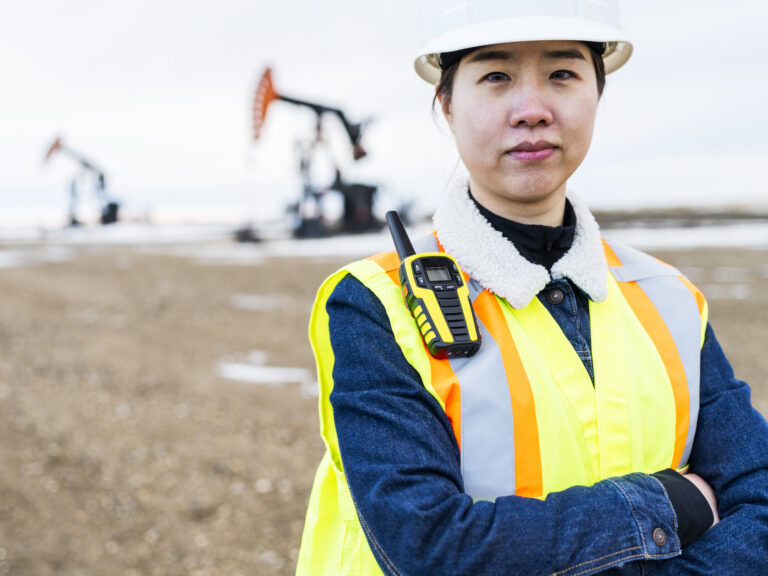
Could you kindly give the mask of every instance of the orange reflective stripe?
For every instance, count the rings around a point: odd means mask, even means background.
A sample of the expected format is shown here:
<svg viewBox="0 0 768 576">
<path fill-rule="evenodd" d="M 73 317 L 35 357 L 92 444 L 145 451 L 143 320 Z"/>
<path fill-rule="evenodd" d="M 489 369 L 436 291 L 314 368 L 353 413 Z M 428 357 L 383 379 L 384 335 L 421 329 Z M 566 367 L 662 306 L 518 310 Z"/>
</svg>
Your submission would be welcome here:
<svg viewBox="0 0 768 576">
<path fill-rule="evenodd" d="M 431 356 L 424 345 L 425 352 L 429 358 L 431 378 L 433 387 L 445 405 L 445 411 L 450 422 L 456 438 L 457 443 L 461 448 L 460 441 L 461 437 L 460 430 L 461 422 L 460 389 L 458 379 L 451 368 L 449 360 L 438 360 Z M 400 287 L 399 269 L 400 261 L 396 252 L 384 252 L 369 258 L 375 262 L 384 269 L 393 283 Z"/>
<path fill-rule="evenodd" d="M 372 261 L 379 265 L 388 275 L 393 282 L 400 287 L 399 270 L 400 261 L 396 252 L 392 251 L 387 252 L 382 252 L 372 256 L 367 259 Z"/>
<path fill-rule="evenodd" d="M 530 384 L 515 343 L 504 320 L 504 315 L 496 298 L 485 289 L 474 301 L 473 306 L 478 319 L 482 322 L 498 345 L 501 353 L 510 393 L 514 423 L 515 473 L 515 494 L 530 497 L 539 497 L 543 495 L 543 488 L 539 437 L 534 399 Z"/>
<path fill-rule="evenodd" d="M 605 240 L 602 240 L 604 252 L 607 261 L 607 265 L 610 267 L 623 265 L 621 262 L 615 253 Z"/>
<path fill-rule="evenodd" d="M 704 296 L 701 291 L 686 278 L 683 275 L 678 277 L 681 281 L 691 293 L 693 295 L 697 305 L 700 315 L 703 313 L 704 308 L 705 304 L 705 300 Z"/>
<path fill-rule="evenodd" d="M 672 386 L 672 390 L 675 401 L 676 421 L 676 434 L 674 448 L 673 459 L 669 466 L 675 468 L 680 461 L 686 444 L 689 423 L 689 393 L 687 379 L 682 361 L 678 352 L 674 340 L 660 314 L 650 299 L 636 282 L 618 282 L 621 291 L 645 330 L 653 342 L 663 362 Z"/>
<path fill-rule="evenodd" d="M 708 322 L 708 311 L 706 299 L 701 291 L 696 286 L 683 276 L 679 276 L 678 278 L 693 296 L 696 303 L 701 321 L 700 346 L 703 347 L 705 338 L 706 330 Z"/>
<path fill-rule="evenodd" d="M 445 406 L 445 412 L 451 424 L 459 449 L 461 449 L 461 417 L 460 386 L 456 375 L 450 365 L 450 361 L 446 359 L 442 360 L 436 359 L 429 354 L 432 382 L 432 386 L 443 401 Z"/>
<path fill-rule="evenodd" d="M 367 258 L 367 259 L 375 262 L 386 271 L 391 271 L 393 268 L 396 272 L 399 268 L 400 262 L 399 258 L 396 252 L 392 251 L 388 251 L 386 252 L 382 252 Z"/>
</svg>

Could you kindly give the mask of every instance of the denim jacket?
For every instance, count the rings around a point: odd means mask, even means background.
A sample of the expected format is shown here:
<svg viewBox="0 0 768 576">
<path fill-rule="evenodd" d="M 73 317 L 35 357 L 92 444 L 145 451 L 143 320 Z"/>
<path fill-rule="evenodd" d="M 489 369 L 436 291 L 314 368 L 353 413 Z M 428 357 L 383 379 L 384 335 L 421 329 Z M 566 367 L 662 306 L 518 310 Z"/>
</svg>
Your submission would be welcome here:
<svg viewBox="0 0 768 576">
<path fill-rule="evenodd" d="M 676 516 L 662 484 L 651 475 L 635 474 L 604 480 L 589 487 L 577 486 L 548 496 L 544 501 L 507 495 L 492 502 L 474 501 L 463 492 L 459 450 L 444 411 L 424 387 L 396 344 L 385 310 L 375 295 L 350 275 L 339 283 L 327 304 L 335 363 L 331 400 L 344 469 L 360 522 L 384 573 L 397 575 L 482 574 L 548 574 L 582 576 L 595 573 L 665 575 L 721 574 L 756 575 L 768 572 L 768 423 L 751 407 L 749 386 L 736 379 L 709 325 L 701 355 L 701 403 L 697 433 L 689 462 L 692 471 L 702 476 L 716 491 L 721 522 L 683 549 L 677 536 Z M 566 278 L 551 282 L 537 295 L 562 328 L 592 375 L 587 297 Z M 545 296 L 552 289 L 562 289 L 566 298 L 554 305 Z"/>
<path fill-rule="evenodd" d="M 494 575 L 511 574 L 573 576 L 600 574 L 692 575 L 697 574 L 768 575 L 768 423 L 750 404 L 750 388 L 736 378 L 709 325 L 701 352 L 700 405 L 697 430 L 689 460 L 690 470 L 704 478 L 716 491 L 721 522 L 687 545 L 681 547 L 675 511 L 663 484 L 653 475 L 635 473 L 549 494 L 544 500 L 509 495 L 490 501 L 474 501 L 464 492 L 459 449 L 447 416 L 400 351 L 382 303 L 354 277 L 347 276 L 337 285 L 326 304 L 334 358 L 333 389 L 330 398 L 344 471 L 361 526 L 384 573 L 396 575 Z M 531 263 L 482 216 L 464 184 L 448 191 L 433 219 L 439 241 L 474 280 L 519 309 L 536 297 L 545 305 L 584 363 L 594 382 L 588 301 L 605 299 L 607 268 L 597 224 L 585 204 L 576 195 L 567 195 L 576 216 L 572 246 L 549 268 Z"/>
</svg>

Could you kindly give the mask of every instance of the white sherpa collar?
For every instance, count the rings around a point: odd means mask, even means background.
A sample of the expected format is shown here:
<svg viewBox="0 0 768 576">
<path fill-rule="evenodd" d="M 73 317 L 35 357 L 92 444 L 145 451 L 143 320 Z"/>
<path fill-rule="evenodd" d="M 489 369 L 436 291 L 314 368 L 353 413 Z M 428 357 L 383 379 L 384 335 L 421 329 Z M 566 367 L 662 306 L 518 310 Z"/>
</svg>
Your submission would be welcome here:
<svg viewBox="0 0 768 576">
<path fill-rule="evenodd" d="M 513 245 L 482 216 L 469 196 L 467 182 L 463 181 L 450 186 L 433 219 L 438 239 L 446 251 L 456 259 L 463 270 L 483 287 L 506 299 L 512 307 L 518 309 L 526 307 L 536 295 L 553 279 L 568 278 L 589 296 L 593 301 L 602 302 L 607 296 L 607 265 L 602 246 L 598 224 L 586 206 L 575 193 L 568 192 L 567 196 L 573 206 L 576 217 L 576 227 L 572 245 L 568 252 L 552 266 L 551 275 L 543 266 L 531 263 L 522 256 Z"/>
</svg>

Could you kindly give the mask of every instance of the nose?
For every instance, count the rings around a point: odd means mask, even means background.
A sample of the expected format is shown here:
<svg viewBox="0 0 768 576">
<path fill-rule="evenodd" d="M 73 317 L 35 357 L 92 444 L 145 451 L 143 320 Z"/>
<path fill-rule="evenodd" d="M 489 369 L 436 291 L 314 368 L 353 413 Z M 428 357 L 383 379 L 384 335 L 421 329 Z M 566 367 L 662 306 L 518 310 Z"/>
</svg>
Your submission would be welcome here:
<svg viewBox="0 0 768 576">
<path fill-rule="evenodd" d="M 527 83 L 520 86 L 515 90 L 509 117 L 509 124 L 514 127 L 524 127 L 545 126 L 551 124 L 554 120 L 552 109 L 547 100 L 546 95 L 541 87 L 532 83 Z"/>
</svg>

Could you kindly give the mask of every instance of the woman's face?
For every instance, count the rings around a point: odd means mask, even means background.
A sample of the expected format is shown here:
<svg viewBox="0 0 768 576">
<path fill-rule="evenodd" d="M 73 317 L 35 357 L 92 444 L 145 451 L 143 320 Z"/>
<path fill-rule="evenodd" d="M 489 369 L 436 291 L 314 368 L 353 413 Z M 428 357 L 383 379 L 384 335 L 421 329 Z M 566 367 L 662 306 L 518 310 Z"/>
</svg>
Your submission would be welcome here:
<svg viewBox="0 0 768 576">
<path fill-rule="evenodd" d="M 583 160 L 589 147 L 599 98 L 594 67 L 589 49 L 581 42 L 561 41 L 544 41 L 500 44 L 484 47 L 470 53 L 462 59 L 456 72 L 450 97 L 441 99 L 441 107 L 455 138 L 459 153 L 469 173 L 472 193 L 481 204 L 495 213 L 520 222 L 559 225 L 562 220 L 567 180 Z"/>
</svg>

